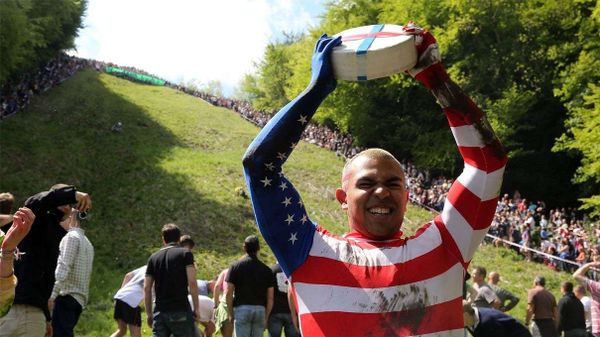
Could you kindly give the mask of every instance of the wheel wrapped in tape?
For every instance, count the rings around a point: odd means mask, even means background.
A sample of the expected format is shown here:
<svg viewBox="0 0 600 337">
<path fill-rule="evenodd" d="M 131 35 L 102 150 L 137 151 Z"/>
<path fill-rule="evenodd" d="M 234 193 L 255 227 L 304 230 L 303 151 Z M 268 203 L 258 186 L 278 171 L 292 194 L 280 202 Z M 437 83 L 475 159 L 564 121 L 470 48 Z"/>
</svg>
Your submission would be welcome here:
<svg viewBox="0 0 600 337">
<path fill-rule="evenodd" d="M 402 26 L 390 24 L 379 24 L 348 29 L 334 36 L 342 36 L 342 44 L 332 49 L 332 64 L 335 77 L 343 80 L 362 81 L 389 76 L 393 74 L 406 71 L 414 67 L 417 61 L 417 53 L 413 35 L 407 35 L 403 30 Z"/>
</svg>

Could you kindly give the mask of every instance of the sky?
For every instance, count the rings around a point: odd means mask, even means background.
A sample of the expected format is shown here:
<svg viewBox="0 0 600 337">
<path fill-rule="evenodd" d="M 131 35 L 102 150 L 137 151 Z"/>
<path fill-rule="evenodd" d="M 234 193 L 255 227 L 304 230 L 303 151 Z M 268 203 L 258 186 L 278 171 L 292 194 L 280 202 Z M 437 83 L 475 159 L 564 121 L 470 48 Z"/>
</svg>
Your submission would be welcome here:
<svg viewBox="0 0 600 337">
<path fill-rule="evenodd" d="M 83 21 L 84 28 L 80 30 L 75 42 L 77 48 L 72 54 L 85 58 L 111 62 L 124 66 L 133 66 L 173 82 L 203 84 L 216 80 L 221 82 L 225 94 L 230 96 L 245 74 L 253 71 L 253 63 L 260 60 L 267 43 L 283 39 L 282 31 L 297 33 L 306 32 L 309 27 L 318 25 L 326 0 L 94 0 L 88 0 L 88 7 Z"/>
</svg>

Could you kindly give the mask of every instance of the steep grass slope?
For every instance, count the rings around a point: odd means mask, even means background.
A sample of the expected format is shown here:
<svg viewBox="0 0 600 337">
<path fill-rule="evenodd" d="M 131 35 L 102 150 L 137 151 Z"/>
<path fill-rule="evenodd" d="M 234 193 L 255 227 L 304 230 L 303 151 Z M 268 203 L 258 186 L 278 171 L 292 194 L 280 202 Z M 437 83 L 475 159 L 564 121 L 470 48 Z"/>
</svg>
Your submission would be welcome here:
<svg viewBox="0 0 600 337">
<path fill-rule="evenodd" d="M 242 154 L 259 129 L 229 110 L 212 106 L 196 98 L 168 88 L 136 84 L 87 69 L 81 72 L 58 87 L 34 99 L 26 110 L 0 123 L 0 190 L 13 192 L 19 205 L 29 196 L 60 182 L 72 184 L 91 194 L 94 206 L 89 219 L 84 225 L 96 251 L 92 280 L 90 301 L 82 316 L 76 332 L 78 336 L 107 336 L 116 328 L 112 318 L 112 298 L 126 272 L 144 264 L 148 256 L 161 246 L 160 229 L 167 221 L 176 223 L 197 241 L 196 261 L 199 278 L 210 278 L 241 255 L 241 242 L 246 235 L 257 233 L 249 200 L 239 196 L 236 190 L 245 187 L 241 164 Z M 311 216 L 333 232 L 342 233 L 345 229 L 344 215 L 340 210 L 333 193 L 338 184 L 343 161 L 330 152 L 302 142 L 284 168 L 300 191 Z M 526 264 L 506 251 L 486 248 L 476 256 L 475 263 L 485 265 L 502 273 L 509 289 L 519 294 L 528 287 L 535 273 L 556 274 L 535 265 Z M 432 216 L 417 208 L 410 208 L 406 225 L 408 234 Z M 123 123 L 123 132 L 111 132 L 111 126 L 118 121 Z M 262 258 L 268 262 L 274 261 L 268 249 L 263 249 Z M 522 303 L 515 311 L 520 319 L 525 315 Z M 144 337 L 151 334 L 144 326 Z"/>
</svg>

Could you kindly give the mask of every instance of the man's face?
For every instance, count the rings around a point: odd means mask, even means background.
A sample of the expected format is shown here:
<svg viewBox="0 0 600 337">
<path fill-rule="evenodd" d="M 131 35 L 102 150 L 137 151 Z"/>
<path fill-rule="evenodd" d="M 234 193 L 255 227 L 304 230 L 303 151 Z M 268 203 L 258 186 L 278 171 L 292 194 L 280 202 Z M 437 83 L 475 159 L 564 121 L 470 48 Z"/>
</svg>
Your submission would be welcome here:
<svg viewBox="0 0 600 337">
<path fill-rule="evenodd" d="M 408 196 L 406 188 L 406 183 L 403 170 L 397 161 L 387 158 L 371 158 L 363 156 L 355 159 L 345 173 L 343 181 L 343 189 L 336 190 L 336 197 L 347 212 L 351 229 L 359 232 L 372 239 L 388 239 L 398 232 L 402 224 L 406 209 Z"/>
<path fill-rule="evenodd" d="M 474 282 L 478 283 L 482 281 L 483 281 L 483 277 L 477 271 L 477 269 L 473 269 L 471 274 Z"/>
<path fill-rule="evenodd" d="M 71 205 L 64 205 L 56 207 L 58 210 L 63 213 L 63 218 L 62 216 L 61 221 L 63 221 L 70 217 L 72 209 Z"/>
</svg>

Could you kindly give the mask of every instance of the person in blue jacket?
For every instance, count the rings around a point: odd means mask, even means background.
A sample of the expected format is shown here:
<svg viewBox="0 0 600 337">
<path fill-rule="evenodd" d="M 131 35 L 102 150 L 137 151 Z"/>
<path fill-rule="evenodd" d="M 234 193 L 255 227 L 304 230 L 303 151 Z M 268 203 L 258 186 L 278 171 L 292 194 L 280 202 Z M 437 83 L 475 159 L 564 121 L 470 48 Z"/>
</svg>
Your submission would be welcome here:
<svg viewBox="0 0 600 337">
<path fill-rule="evenodd" d="M 489 308 L 476 308 L 465 302 L 463 305 L 463 311 L 465 327 L 473 337 L 532 337 L 532 336 L 528 329 L 514 318 L 498 310 Z"/>
</svg>

